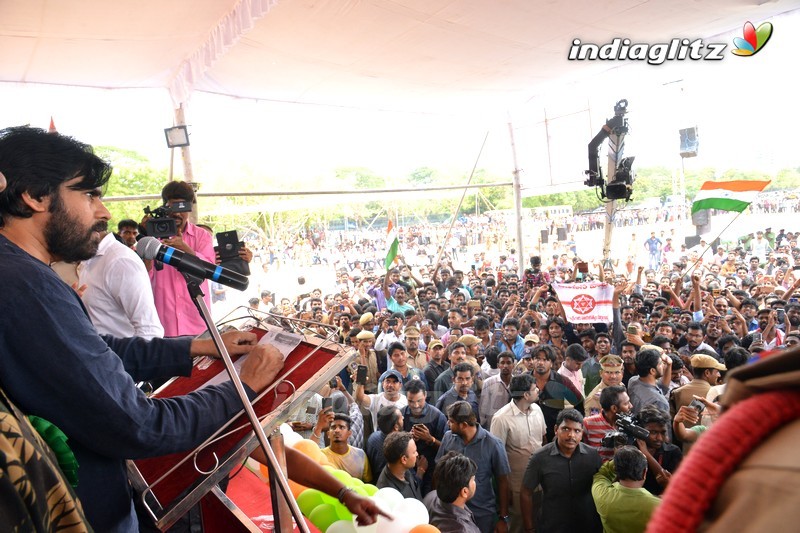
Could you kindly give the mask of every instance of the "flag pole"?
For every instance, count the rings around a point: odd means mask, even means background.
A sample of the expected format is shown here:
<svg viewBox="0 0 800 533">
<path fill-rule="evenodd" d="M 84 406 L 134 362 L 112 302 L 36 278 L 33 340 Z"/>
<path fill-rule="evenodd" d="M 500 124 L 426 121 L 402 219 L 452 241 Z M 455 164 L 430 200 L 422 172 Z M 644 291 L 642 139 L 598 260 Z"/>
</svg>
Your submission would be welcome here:
<svg viewBox="0 0 800 533">
<path fill-rule="evenodd" d="M 453 213 L 451 222 L 443 241 L 442 241 L 436 261 L 434 264 L 434 270 L 431 276 L 431 281 L 436 283 L 434 279 L 440 268 L 440 262 L 444 251 L 450 236 L 459 211 L 461 207 L 467 191 L 467 186 L 463 190 L 460 200 Z M 469 186 L 472 180 L 489 134 L 487 130 L 466 185 Z"/>
<path fill-rule="evenodd" d="M 742 213 L 744 211 L 740 211 L 719 233 L 706 247 L 699 255 L 698 259 L 689 267 L 685 269 L 681 274 L 684 275 L 697 265 L 701 260 L 703 256 L 711 247 L 713 242 L 719 238 L 738 218 Z"/>
</svg>

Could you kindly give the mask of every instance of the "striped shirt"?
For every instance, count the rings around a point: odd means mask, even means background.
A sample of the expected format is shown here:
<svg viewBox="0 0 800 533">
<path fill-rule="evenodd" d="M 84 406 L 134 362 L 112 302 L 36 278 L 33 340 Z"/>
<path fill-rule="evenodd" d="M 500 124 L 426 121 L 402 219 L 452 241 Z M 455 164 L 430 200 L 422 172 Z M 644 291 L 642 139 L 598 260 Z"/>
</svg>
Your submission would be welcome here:
<svg viewBox="0 0 800 533">
<path fill-rule="evenodd" d="M 610 431 L 616 431 L 615 427 L 608 423 L 601 412 L 595 415 L 589 416 L 584 418 L 584 428 L 585 426 L 584 442 L 593 447 L 597 448 L 603 462 L 613 459 L 614 453 L 614 448 L 606 448 L 602 446 L 602 440 L 606 433 Z"/>
</svg>

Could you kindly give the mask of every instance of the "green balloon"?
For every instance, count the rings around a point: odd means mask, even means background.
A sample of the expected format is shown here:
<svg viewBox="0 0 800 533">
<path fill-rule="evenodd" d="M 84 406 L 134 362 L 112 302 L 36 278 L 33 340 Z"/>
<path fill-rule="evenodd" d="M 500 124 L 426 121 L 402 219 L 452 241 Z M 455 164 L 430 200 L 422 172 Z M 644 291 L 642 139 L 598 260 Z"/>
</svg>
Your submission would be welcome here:
<svg viewBox="0 0 800 533">
<path fill-rule="evenodd" d="M 314 489 L 305 489 L 297 498 L 298 507 L 305 516 L 310 517 L 311 512 L 318 506 L 323 503 L 323 499 L 324 493 Z"/>
<path fill-rule="evenodd" d="M 351 478 L 351 483 L 349 486 L 353 488 L 364 485 L 364 483 L 361 479 L 355 478 Z"/>
<path fill-rule="evenodd" d="M 335 507 L 335 511 L 337 516 L 339 520 L 343 520 L 352 521 L 353 517 L 352 513 L 348 510 L 344 504 L 340 504 Z"/>
<path fill-rule="evenodd" d="M 347 486 L 353 478 L 350 474 L 342 470 L 336 470 L 332 472 L 333 476 Z"/>
<path fill-rule="evenodd" d="M 363 497 L 367 497 L 371 496 L 367 493 L 367 491 L 364 487 L 363 483 L 362 486 L 359 486 L 353 487 L 354 492 L 358 494 Z"/>
<path fill-rule="evenodd" d="M 372 496 L 376 493 L 377 493 L 379 489 L 374 485 L 365 483 L 363 486 L 364 490 L 366 490 L 368 496 Z"/>
<path fill-rule="evenodd" d="M 321 503 L 335 506 L 339 504 L 340 503 L 337 498 L 336 498 L 324 493 L 321 493 Z"/>
<path fill-rule="evenodd" d="M 313 524 L 324 533 L 331 524 L 339 520 L 336 511 L 332 505 L 323 503 L 317 506 L 308 517 Z"/>
</svg>

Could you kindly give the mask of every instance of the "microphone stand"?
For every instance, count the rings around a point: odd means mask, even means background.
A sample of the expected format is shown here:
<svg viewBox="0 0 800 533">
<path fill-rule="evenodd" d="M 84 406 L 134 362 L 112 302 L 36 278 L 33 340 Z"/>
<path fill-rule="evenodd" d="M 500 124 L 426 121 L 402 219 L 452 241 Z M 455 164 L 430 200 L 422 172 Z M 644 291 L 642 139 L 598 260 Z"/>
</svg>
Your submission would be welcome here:
<svg viewBox="0 0 800 533">
<path fill-rule="evenodd" d="M 188 274 L 182 273 L 187 282 L 187 288 L 192 299 L 207 327 L 217 351 L 224 363 L 227 372 L 234 385 L 255 434 L 267 458 L 270 477 L 271 492 L 275 530 L 282 532 L 280 508 L 275 508 L 278 500 L 274 490 L 276 484 L 280 490 L 298 529 L 304 533 L 309 533 L 308 527 L 295 500 L 275 454 L 252 406 L 239 376 L 234 366 L 230 356 L 214 323 L 209 309 L 205 302 L 201 284 L 204 280 Z M 288 531 L 291 531 L 291 524 L 288 524 Z"/>
</svg>

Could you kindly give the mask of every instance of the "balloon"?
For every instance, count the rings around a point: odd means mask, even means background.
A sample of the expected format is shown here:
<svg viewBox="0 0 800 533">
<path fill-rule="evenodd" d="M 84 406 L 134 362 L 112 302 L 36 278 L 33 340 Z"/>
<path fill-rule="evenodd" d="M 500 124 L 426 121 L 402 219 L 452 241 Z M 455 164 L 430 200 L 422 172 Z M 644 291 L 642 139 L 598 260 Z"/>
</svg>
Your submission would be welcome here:
<svg viewBox="0 0 800 533">
<path fill-rule="evenodd" d="M 378 489 L 375 485 L 371 484 L 363 483 L 363 488 L 366 492 L 368 496 L 374 496 L 378 491 Z"/>
<path fill-rule="evenodd" d="M 395 506 L 392 511 L 395 517 L 401 517 L 404 523 L 410 526 L 415 526 L 423 524 L 428 524 L 429 518 L 427 509 L 422 502 L 414 498 L 406 498 Z"/>
<path fill-rule="evenodd" d="M 290 489 L 295 499 L 302 493 L 306 490 L 309 490 L 309 488 L 293 481 L 291 479 L 287 479 Z"/>
<path fill-rule="evenodd" d="M 288 424 L 285 423 L 280 425 L 280 431 L 284 439 L 284 445 L 288 447 L 294 448 L 295 444 L 303 440 L 303 437 L 292 429 Z"/>
<path fill-rule="evenodd" d="M 308 517 L 311 522 L 324 533 L 330 526 L 330 525 L 339 520 L 332 505 L 323 503 L 314 508 Z"/>
<path fill-rule="evenodd" d="M 308 517 L 315 508 L 323 503 L 322 496 L 325 494 L 315 489 L 307 489 L 296 497 L 297 504 L 303 514 Z"/>
<path fill-rule="evenodd" d="M 378 518 L 376 523 L 377 529 L 380 533 L 407 533 L 411 527 L 403 520 L 399 516 L 395 515 L 393 520 L 390 520 L 381 515 Z"/>
<path fill-rule="evenodd" d="M 391 487 L 385 487 L 378 490 L 375 494 L 373 498 L 377 501 L 384 503 L 386 508 L 391 511 L 400 503 L 405 500 L 400 492 Z"/>
<path fill-rule="evenodd" d="M 331 505 L 335 507 L 337 505 L 341 505 L 337 498 L 334 497 L 324 493 L 321 494 L 322 503 Z"/>
<path fill-rule="evenodd" d="M 326 533 L 358 533 L 354 523 L 350 520 L 340 520 L 331 524 L 327 529 Z"/>
<path fill-rule="evenodd" d="M 365 486 L 355 486 L 357 487 L 353 487 L 354 492 L 363 497 L 369 497 L 370 495 L 364 487 Z"/>
<path fill-rule="evenodd" d="M 348 485 L 353 488 L 354 488 L 358 486 L 362 486 L 365 484 L 364 483 L 361 479 L 352 477 L 354 478 L 351 479 L 351 485 Z"/>
<path fill-rule="evenodd" d="M 356 525 L 356 532 L 359 533 L 377 533 L 378 531 L 378 527 L 377 523 L 367 526 L 360 526 Z"/>
<path fill-rule="evenodd" d="M 321 451 L 318 445 L 312 441 L 308 439 L 303 439 L 294 445 L 294 449 L 302 453 L 316 462 L 319 462 L 323 459 L 327 460 L 325 456 Z"/>
<path fill-rule="evenodd" d="M 353 519 L 353 514 L 349 511 L 345 505 L 337 502 L 338 503 L 334 508 L 336 512 L 337 516 L 341 520 L 346 520 L 352 523 Z"/>
<path fill-rule="evenodd" d="M 333 470 L 332 475 L 344 484 L 348 486 L 353 478 L 349 473 L 342 470 Z"/>
<path fill-rule="evenodd" d="M 432 525 L 428 524 L 422 524 L 415 527 L 408 532 L 411 533 L 441 533 L 439 529 Z"/>
</svg>

